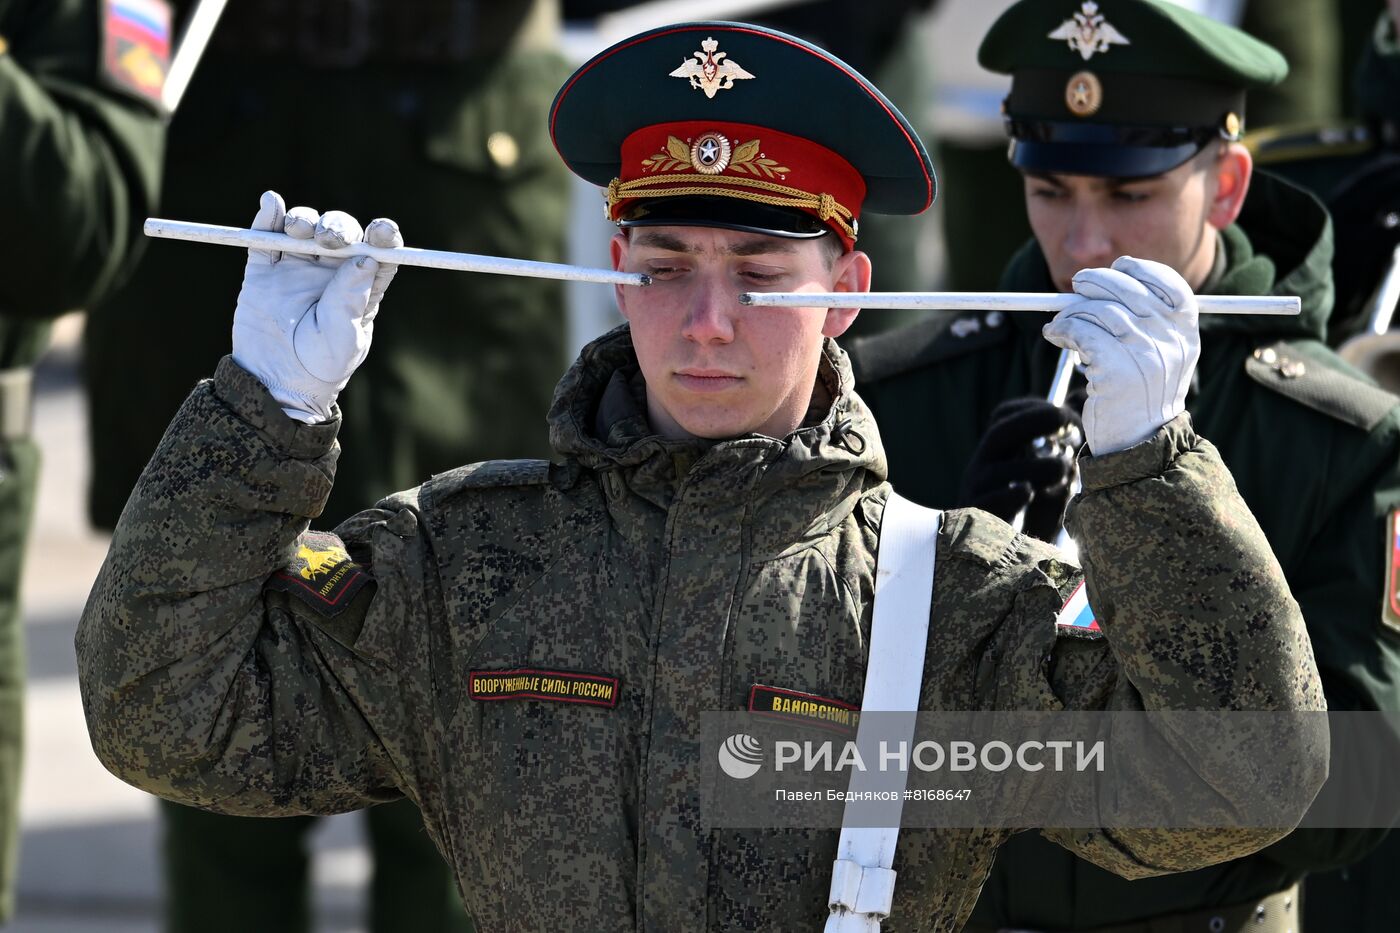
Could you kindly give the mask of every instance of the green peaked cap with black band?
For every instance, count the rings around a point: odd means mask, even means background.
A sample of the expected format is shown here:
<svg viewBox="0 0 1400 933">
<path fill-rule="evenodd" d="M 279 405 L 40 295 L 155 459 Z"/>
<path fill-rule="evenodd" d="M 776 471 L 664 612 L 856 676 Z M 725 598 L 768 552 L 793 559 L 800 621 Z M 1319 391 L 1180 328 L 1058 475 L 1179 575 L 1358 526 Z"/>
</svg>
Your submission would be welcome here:
<svg viewBox="0 0 1400 933">
<path fill-rule="evenodd" d="M 721 227 L 795 238 L 813 238 L 833 232 L 853 249 L 862 211 L 915 215 L 930 206 L 937 190 L 933 166 L 915 130 L 873 84 L 828 52 L 793 36 L 760 26 L 729 22 L 693 22 L 660 27 L 623 40 L 585 62 L 558 92 L 550 114 L 550 133 L 559 155 L 574 173 L 603 189 L 606 217 L 621 226 L 680 225 Z"/>
<path fill-rule="evenodd" d="M 1012 75 L 1012 87 L 1003 107 L 1012 164 L 1025 171 L 1132 178 L 1156 175 L 1182 164 L 1214 138 L 1238 139 L 1243 130 L 1246 90 L 1278 84 L 1288 73 L 1287 61 L 1277 50 L 1235 28 L 1163 0 L 1020 0 L 995 22 L 979 48 L 979 62 L 990 71 Z"/>
</svg>

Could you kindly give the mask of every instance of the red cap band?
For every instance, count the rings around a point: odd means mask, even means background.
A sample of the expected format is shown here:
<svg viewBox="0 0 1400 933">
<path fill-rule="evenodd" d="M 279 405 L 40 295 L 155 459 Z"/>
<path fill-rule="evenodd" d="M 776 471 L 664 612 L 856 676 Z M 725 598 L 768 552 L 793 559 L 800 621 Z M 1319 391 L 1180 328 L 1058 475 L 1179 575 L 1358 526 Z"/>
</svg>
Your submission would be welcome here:
<svg viewBox="0 0 1400 933">
<path fill-rule="evenodd" d="M 621 174 L 608 188 L 608 217 L 615 221 L 625 217 L 629 208 L 640 200 L 704 195 L 728 197 L 804 211 L 831 227 L 840 237 L 848 250 L 853 248 L 860 209 L 865 196 L 865 181 L 852 165 L 832 150 L 806 139 L 759 126 L 711 121 L 689 121 L 652 125 L 633 132 L 623 141 Z"/>
</svg>

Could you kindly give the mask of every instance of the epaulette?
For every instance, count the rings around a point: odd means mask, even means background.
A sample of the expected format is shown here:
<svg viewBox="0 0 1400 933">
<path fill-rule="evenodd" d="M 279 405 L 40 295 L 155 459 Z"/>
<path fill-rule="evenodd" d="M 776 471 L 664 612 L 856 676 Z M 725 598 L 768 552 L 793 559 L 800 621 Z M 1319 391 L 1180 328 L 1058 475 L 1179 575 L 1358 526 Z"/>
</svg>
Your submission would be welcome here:
<svg viewBox="0 0 1400 933">
<path fill-rule="evenodd" d="M 1286 341 L 1281 341 L 1258 349 L 1245 361 L 1246 372 L 1256 382 L 1311 409 L 1368 432 L 1374 429 L 1400 401 L 1399 397 L 1367 381 L 1364 375 L 1349 370 L 1339 361 L 1329 363 Z"/>
<path fill-rule="evenodd" d="M 1016 533 L 1008 524 L 991 514 L 968 508 L 951 509 L 944 513 L 942 534 L 948 539 L 950 552 L 957 556 L 971 558 L 983 566 L 990 567 L 1006 561 L 1016 541 Z"/>
<path fill-rule="evenodd" d="M 1366 124 L 1319 122 L 1268 127 L 1245 135 L 1243 143 L 1250 151 L 1256 164 L 1262 166 L 1316 159 L 1349 156 L 1365 153 L 1376 145 L 1371 132 Z"/>
<path fill-rule="evenodd" d="M 896 376 L 932 363 L 970 353 L 1004 341 L 1011 330 L 1004 312 L 986 312 L 937 312 L 914 324 L 855 340 L 849 351 L 857 384 Z"/>
<path fill-rule="evenodd" d="M 557 484 L 557 472 L 566 468 L 542 459 L 506 459 L 484 461 L 461 466 L 441 474 L 435 474 L 429 482 L 438 496 L 464 489 L 476 489 Z"/>
</svg>

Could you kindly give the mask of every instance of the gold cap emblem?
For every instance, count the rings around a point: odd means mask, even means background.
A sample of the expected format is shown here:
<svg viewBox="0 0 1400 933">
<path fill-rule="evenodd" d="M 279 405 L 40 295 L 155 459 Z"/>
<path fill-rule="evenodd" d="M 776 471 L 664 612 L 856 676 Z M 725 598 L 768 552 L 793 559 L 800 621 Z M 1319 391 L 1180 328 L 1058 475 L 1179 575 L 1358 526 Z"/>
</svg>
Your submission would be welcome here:
<svg viewBox="0 0 1400 933">
<path fill-rule="evenodd" d="M 1082 118 L 1090 117 L 1099 110 L 1103 101 L 1103 90 L 1101 82 L 1091 71 L 1081 71 L 1070 77 L 1065 89 L 1065 99 L 1068 109 L 1075 115 Z"/>
<path fill-rule="evenodd" d="M 1098 3 L 1090 1 L 1082 4 L 1080 12 L 1074 14 L 1048 35 L 1050 39 L 1066 41 L 1069 48 L 1079 53 L 1086 62 L 1095 54 L 1107 52 L 1112 45 L 1129 45 L 1129 40 L 1108 23 L 1103 15 L 1098 12 Z"/>
<path fill-rule="evenodd" d="M 689 159 L 692 166 L 697 172 L 709 175 L 719 174 L 730 165 L 732 154 L 731 142 L 723 135 L 717 132 L 708 132 L 696 138 L 689 149 Z"/>
<path fill-rule="evenodd" d="M 751 79 L 756 77 L 734 62 L 727 60 L 727 53 L 718 51 L 718 42 L 712 38 L 707 38 L 701 42 L 702 51 L 692 52 L 693 60 L 687 58 L 680 67 L 669 73 L 670 77 L 687 78 L 693 88 L 702 90 L 712 100 L 718 91 L 733 88 L 735 80 Z"/>
<path fill-rule="evenodd" d="M 1240 137 L 1243 125 L 1240 117 L 1235 112 L 1229 112 L 1225 117 L 1223 123 L 1223 131 L 1227 139 L 1237 141 Z"/>
</svg>

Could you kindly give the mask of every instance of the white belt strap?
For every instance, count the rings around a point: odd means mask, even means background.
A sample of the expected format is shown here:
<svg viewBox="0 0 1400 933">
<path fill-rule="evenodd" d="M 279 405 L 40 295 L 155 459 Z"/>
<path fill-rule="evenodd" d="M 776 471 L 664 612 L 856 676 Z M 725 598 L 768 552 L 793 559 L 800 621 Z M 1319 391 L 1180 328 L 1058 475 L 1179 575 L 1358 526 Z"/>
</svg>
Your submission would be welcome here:
<svg viewBox="0 0 1400 933">
<path fill-rule="evenodd" d="M 892 493 L 884 511 L 878 549 L 871 639 L 861 711 L 916 712 L 919 704 L 931 606 L 936 542 L 941 515 Z M 862 789 L 870 784 L 869 773 L 854 768 L 849 785 L 853 797 L 848 800 L 833 871 L 825 933 L 876 933 L 891 910 L 896 873 L 892 869 L 902 800 L 887 811 L 895 817 L 884 827 L 851 826 L 854 802 Z M 863 737 L 873 737 L 876 732 L 887 741 L 894 737 L 888 727 L 868 727 L 863 717 L 856 738 L 868 767 L 872 767 Z M 908 716 L 906 748 L 912 743 L 914 716 Z M 905 771 L 896 780 L 901 798 L 908 777 Z M 889 779 L 879 782 L 882 790 L 892 789 Z"/>
</svg>

